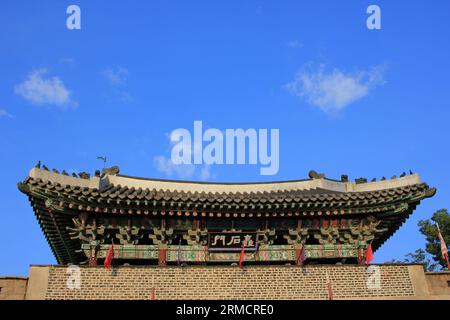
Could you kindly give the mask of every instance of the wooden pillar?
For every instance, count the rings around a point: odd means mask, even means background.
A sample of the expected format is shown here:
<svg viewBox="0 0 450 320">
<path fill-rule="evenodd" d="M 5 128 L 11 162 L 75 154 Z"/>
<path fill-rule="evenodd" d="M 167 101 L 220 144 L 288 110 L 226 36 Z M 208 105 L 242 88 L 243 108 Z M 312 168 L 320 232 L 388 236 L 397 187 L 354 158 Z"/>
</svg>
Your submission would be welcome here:
<svg viewBox="0 0 450 320">
<path fill-rule="evenodd" d="M 194 219 L 193 226 L 193 228 L 191 229 L 195 230 L 200 229 L 199 219 L 198 221 L 198 219 Z"/>
<path fill-rule="evenodd" d="M 358 247 L 357 250 L 357 257 L 358 265 L 365 265 L 365 261 L 366 259 L 365 255 L 366 251 L 365 251 L 364 247 Z"/>
<path fill-rule="evenodd" d="M 97 244 L 95 243 L 91 243 L 90 246 L 89 267 L 93 267 L 97 266 L 97 253 L 98 255 Z"/>
</svg>

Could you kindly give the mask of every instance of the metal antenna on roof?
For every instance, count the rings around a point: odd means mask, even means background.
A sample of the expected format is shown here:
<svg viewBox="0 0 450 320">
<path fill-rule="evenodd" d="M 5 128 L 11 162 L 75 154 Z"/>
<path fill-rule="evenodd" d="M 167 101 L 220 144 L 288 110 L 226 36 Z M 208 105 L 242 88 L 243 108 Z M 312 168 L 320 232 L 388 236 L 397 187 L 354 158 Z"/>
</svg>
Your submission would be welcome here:
<svg viewBox="0 0 450 320">
<path fill-rule="evenodd" d="M 103 162 L 103 169 L 105 169 L 106 162 L 107 160 L 106 156 L 97 156 L 97 160 L 102 160 Z"/>
</svg>

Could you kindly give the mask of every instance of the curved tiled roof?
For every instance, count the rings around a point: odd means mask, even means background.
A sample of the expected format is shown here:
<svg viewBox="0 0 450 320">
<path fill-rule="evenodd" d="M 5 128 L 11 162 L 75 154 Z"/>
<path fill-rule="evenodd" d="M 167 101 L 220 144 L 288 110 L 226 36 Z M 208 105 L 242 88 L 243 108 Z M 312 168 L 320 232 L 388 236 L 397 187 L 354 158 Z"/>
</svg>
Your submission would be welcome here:
<svg viewBox="0 0 450 320">
<path fill-rule="evenodd" d="M 198 216 L 212 218 L 265 218 L 353 215 L 369 214 L 383 216 L 383 226 L 390 229 L 374 242 L 375 249 L 394 233 L 412 212 L 422 199 L 433 196 L 436 190 L 421 182 L 417 174 L 405 175 L 399 178 L 380 181 L 355 183 L 328 179 L 323 176 L 314 176 L 307 180 L 285 181 L 262 183 L 206 183 L 136 178 L 106 171 L 103 175 L 74 177 L 38 168 L 33 168 L 26 179 L 18 184 L 19 189 L 28 195 L 41 225 L 59 262 L 77 261 L 77 245 L 69 240 L 65 226 L 71 225 L 71 218 L 81 211 L 102 214 L 123 214 L 159 216 Z"/>
</svg>

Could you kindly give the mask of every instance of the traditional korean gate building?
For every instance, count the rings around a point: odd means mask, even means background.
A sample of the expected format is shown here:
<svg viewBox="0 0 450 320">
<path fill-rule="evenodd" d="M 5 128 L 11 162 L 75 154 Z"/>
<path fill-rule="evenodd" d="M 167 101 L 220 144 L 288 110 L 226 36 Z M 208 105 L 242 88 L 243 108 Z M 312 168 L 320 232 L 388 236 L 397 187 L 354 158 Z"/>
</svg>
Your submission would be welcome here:
<svg viewBox="0 0 450 320">
<path fill-rule="evenodd" d="M 28 196 L 37 218 L 59 264 L 78 264 L 89 263 L 95 265 L 104 258 L 109 247 L 113 242 L 115 247 L 115 263 L 120 264 L 157 264 L 161 265 L 177 263 L 198 264 L 230 263 L 238 261 L 242 244 L 246 250 L 245 262 L 259 264 L 274 263 L 281 264 L 297 262 L 300 251 L 304 247 L 305 263 L 356 263 L 358 255 L 363 256 L 369 242 L 375 251 L 397 230 L 423 199 L 433 196 L 436 190 L 421 182 L 418 175 L 414 174 L 394 179 L 370 182 L 360 178 L 356 183 L 348 181 L 345 176 L 339 181 L 330 179 L 311 171 L 309 180 L 260 183 L 203 183 L 147 179 L 120 175 L 117 166 L 91 178 L 86 172 L 74 177 L 38 168 L 32 169 L 27 178 L 19 184 L 19 189 Z"/>
<path fill-rule="evenodd" d="M 352 182 L 344 175 L 338 181 L 313 171 L 309 172 L 309 179 L 294 181 L 282 181 L 263 183 L 209 183 L 150 179 L 121 175 L 118 167 L 108 168 L 91 176 L 86 173 L 69 175 L 37 165 L 18 186 L 28 199 L 59 266 L 45 266 L 45 293 L 41 293 L 41 298 L 150 298 L 149 287 L 157 291 L 160 298 L 215 298 L 208 290 L 216 290 L 219 294 L 218 298 L 229 298 L 230 285 L 242 288 L 262 278 L 269 279 L 274 276 L 280 287 L 273 296 L 263 287 L 251 294 L 249 298 L 321 298 L 326 292 L 313 284 L 323 272 L 323 267 L 341 270 L 345 277 L 353 281 L 351 285 L 343 285 L 342 298 L 359 297 L 352 287 L 362 286 L 365 278 L 364 256 L 369 243 L 375 252 L 402 224 L 413 212 L 422 200 L 433 196 L 437 190 L 420 181 L 418 174 L 403 174 L 397 178 L 368 181 L 362 178 Z M 408 266 L 386 266 L 383 271 L 389 280 L 403 282 L 392 292 L 383 288 L 385 294 L 359 291 L 359 296 L 374 297 L 417 296 L 420 290 L 411 277 L 412 272 Z M 110 245 L 114 246 L 114 267 L 130 274 L 123 279 L 133 279 L 132 274 L 139 274 L 130 295 L 99 294 L 108 281 L 118 281 L 102 265 Z M 91 279 L 90 289 L 77 293 L 63 289 L 65 275 L 60 266 L 70 264 L 80 265 L 85 279 Z M 245 272 L 236 267 L 243 246 L 245 251 L 244 264 L 247 268 L 246 280 L 239 285 L 239 272 Z M 310 285 L 309 289 L 284 290 L 292 281 Z M 184 288 L 170 291 L 168 283 L 183 278 Z M 199 276 L 207 281 L 204 287 L 193 280 L 197 293 L 190 287 L 189 280 Z M 296 264 L 303 264 L 313 277 L 311 281 Z M 234 279 L 224 277 L 216 275 L 226 272 Z M 102 284 L 94 287 L 98 275 Z M 200 287 L 207 291 L 199 294 Z M 360 276 L 362 281 L 354 282 Z"/>
</svg>

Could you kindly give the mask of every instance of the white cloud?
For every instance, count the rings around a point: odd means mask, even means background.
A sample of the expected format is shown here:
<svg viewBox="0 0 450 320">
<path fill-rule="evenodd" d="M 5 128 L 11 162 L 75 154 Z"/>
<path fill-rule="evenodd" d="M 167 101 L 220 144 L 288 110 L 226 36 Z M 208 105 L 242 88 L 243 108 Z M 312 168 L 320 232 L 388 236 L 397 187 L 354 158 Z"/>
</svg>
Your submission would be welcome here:
<svg viewBox="0 0 450 320">
<path fill-rule="evenodd" d="M 123 67 L 119 66 L 115 68 L 113 68 L 109 67 L 104 70 L 103 73 L 105 77 L 111 85 L 112 85 L 116 86 L 125 84 L 127 80 L 128 74 L 129 74 L 128 69 L 127 69 Z"/>
<path fill-rule="evenodd" d="M 126 104 L 133 103 L 136 101 L 131 94 L 126 90 L 126 83 L 128 79 L 129 72 L 128 69 L 121 66 L 115 67 L 108 67 L 103 71 L 103 75 L 107 81 L 112 87 L 110 92 L 106 98 L 112 102 L 119 101 Z"/>
<path fill-rule="evenodd" d="M 13 116 L 5 110 L 4 109 L 0 109 L 0 118 L 13 118 Z"/>
<path fill-rule="evenodd" d="M 303 44 L 298 40 L 291 40 L 293 41 L 289 41 L 287 45 L 289 46 L 287 47 L 294 48 L 299 48 L 303 47 Z"/>
<path fill-rule="evenodd" d="M 76 102 L 71 100 L 71 93 L 65 86 L 61 79 L 57 77 L 45 77 L 48 72 L 46 69 L 40 69 L 31 72 L 25 81 L 15 86 L 15 93 L 20 95 L 25 99 L 36 105 L 46 105 L 44 104 L 54 105 L 64 109 L 70 106 L 77 106 Z"/>
<path fill-rule="evenodd" d="M 211 172 L 211 165 L 203 165 L 200 171 L 199 176 L 200 180 L 206 181 L 211 179 L 213 176 Z"/>
<path fill-rule="evenodd" d="M 173 177 L 175 176 L 182 179 L 187 179 L 192 178 L 195 172 L 195 166 L 191 164 L 191 165 L 187 164 L 175 165 L 170 158 L 167 158 L 163 156 L 158 156 L 154 158 L 155 165 L 158 171 L 164 174 L 169 177 Z"/>
<path fill-rule="evenodd" d="M 286 85 L 286 88 L 294 95 L 302 98 L 306 100 L 311 104 L 326 112 L 335 112 L 341 110 L 350 104 L 368 95 L 369 91 L 384 83 L 383 76 L 385 66 L 380 66 L 374 67 L 367 71 L 352 73 L 346 73 L 336 68 L 329 72 L 325 72 L 325 68 L 322 64 L 317 70 L 303 70 L 298 72 L 294 80 Z"/>
</svg>

